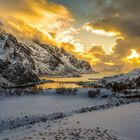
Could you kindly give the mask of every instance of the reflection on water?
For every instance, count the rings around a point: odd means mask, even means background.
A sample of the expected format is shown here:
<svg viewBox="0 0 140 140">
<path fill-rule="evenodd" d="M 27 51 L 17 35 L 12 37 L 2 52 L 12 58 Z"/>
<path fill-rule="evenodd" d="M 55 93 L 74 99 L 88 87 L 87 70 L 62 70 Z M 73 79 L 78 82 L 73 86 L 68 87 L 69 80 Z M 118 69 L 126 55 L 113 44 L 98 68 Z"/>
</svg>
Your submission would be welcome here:
<svg viewBox="0 0 140 140">
<path fill-rule="evenodd" d="M 45 83 L 37 86 L 43 89 L 51 89 L 64 88 L 81 88 L 82 86 L 77 85 L 79 84 L 73 83 L 67 83 L 63 82 L 65 83 L 54 82 L 50 83 Z"/>
<path fill-rule="evenodd" d="M 102 78 L 106 76 L 110 76 L 115 74 L 114 73 L 104 72 L 105 73 L 101 73 L 85 74 L 81 75 L 81 77 L 71 77 L 65 78 L 67 77 L 63 78 L 49 78 L 44 76 L 39 78 L 44 79 L 55 81 L 52 83 L 46 83 L 38 86 L 44 89 L 55 88 L 80 88 L 82 87 L 75 83 L 80 82 L 91 82 Z"/>
</svg>

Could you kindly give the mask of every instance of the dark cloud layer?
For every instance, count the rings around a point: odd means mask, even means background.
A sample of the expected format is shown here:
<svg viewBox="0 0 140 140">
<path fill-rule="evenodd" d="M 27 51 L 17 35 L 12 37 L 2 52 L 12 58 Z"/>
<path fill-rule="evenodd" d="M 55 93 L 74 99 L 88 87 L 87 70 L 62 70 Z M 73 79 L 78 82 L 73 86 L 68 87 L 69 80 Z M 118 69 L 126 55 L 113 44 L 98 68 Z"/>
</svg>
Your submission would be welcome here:
<svg viewBox="0 0 140 140">
<path fill-rule="evenodd" d="M 104 54 L 101 58 L 97 57 L 101 60 L 101 62 L 105 61 L 104 57 L 109 57 L 115 65 L 118 64 L 122 65 L 123 66 L 119 69 L 122 70 L 125 64 L 123 61 L 125 57 L 126 57 L 130 54 L 130 50 L 133 49 L 134 49 L 138 52 L 140 52 L 140 0 L 96 0 L 96 4 L 97 12 L 95 8 L 96 13 L 96 17 L 93 13 L 93 22 L 86 24 L 89 26 L 94 29 L 99 29 L 103 30 L 107 32 L 112 31 L 116 32 L 120 32 L 122 37 L 116 37 L 115 43 L 112 48 L 112 53 L 109 55 L 108 56 L 105 52 Z"/>
<path fill-rule="evenodd" d="M 140 36 L 140 1 L 138 0 L 102 0 L 102 4 L 101 5 L 97 5 L 97 7 L 96 7 L 98 12 L 97 17 L 91 24 L 94 27 L 98 27 L 103 28 L 106 30 L 114 29 L 117 30 L 121 31 L 123 34 L 128 35 L 136 36 Z M 97 4 L 99 1 L 101 4 L 101 0 L 97 0 Z"/>
</svg>

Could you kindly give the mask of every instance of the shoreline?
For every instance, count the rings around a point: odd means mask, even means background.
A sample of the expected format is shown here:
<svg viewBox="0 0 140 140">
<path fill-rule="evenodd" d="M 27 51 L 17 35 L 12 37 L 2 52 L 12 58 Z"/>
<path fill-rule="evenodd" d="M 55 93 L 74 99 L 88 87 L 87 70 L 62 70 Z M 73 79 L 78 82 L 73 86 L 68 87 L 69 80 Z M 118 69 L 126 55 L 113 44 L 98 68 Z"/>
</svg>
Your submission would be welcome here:
<svg viewBox="0 0 140 140">
<path fill-rule="evenodd" d="M 0 86 L 0 88 L 7 89 L 15 89 L 20 88 L 23 89 L 21 88 L 25 89 L 26 88 L 35 86 L 47 83 L 52 83 L 55 81 L 49 80 L 44 80 L 44 79 L 40 81 L 35 83 L 30 83 L 21 85 L 9 86 Z"/>
</svg>

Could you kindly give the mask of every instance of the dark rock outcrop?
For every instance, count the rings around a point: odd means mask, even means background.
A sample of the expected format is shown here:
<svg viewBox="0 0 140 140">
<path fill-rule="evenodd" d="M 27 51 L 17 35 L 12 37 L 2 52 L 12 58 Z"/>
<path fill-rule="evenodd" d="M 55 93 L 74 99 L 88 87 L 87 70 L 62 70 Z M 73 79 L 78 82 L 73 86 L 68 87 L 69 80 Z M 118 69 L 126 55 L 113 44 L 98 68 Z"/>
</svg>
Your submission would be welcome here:
<svg viewBox="0 0 140 140">
<path fill-rule="evenodd" d="M 34 59 L 37 71 L 37 73 L 41 74 L 45 74 L 50 76 L 65 75 L 78 75 L 80 74 L 93 72 L 93 71 L 89 63 L 85 61 L 81 60 L 79 60 L 73 55 L 67 52 L 64 48 L 60 48 L 53 46 L 48 45 L 46 44 L 42 44 L 38 42 L 34 41 L 36 42 L 31 42 L 30 45 L 29 45 L 32 51 L 32 58 Z"/>
<path fill-rule="evenodd" d="M 11 86 L 16 86 L 31 83 L 38 82 L 39 80 L 38 75 L 43 74 L 45 74 L 49 76 L 68 75 L 73 76 L 81 74 L 86 73 L 92 72 L 92 69 L 89 63 L 81 60 L 79 60 L 73 55 L 67 52 L 64 48 L 60 48 L 53 46 L 45 44 L 42 44 L 38 42 L 33 42 L 32 40 L 29 44 L 29 41 L 25 43 L 19 43 L 15 37 L 11 34 L 9 34 L 1 32 L 0 35 L 0 86 L 4 85 Z"/>
<path fill-rule="evenodd" d="M 0 36 L 0 75 L 1 79 L 0 84 L 1 86 L 5 85 L 6 86 L 16 86 L 24 84 L 26 84 L 39 81 L 39 79 L 37 75 L 35 73 L 35 67 L 33 59 L 31 57 L 31 52 L 29 48 L 25 45 L 21 43 L 19 43 L 13 35 L 1 33 Z"/>
</svg>

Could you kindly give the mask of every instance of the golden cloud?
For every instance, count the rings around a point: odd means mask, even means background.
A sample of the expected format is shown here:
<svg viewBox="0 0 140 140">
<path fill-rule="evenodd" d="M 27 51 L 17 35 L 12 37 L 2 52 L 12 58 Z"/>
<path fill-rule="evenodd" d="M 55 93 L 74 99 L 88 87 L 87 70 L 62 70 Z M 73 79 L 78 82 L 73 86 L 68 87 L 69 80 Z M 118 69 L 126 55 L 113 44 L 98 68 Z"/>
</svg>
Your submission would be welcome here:
<svg viewBox="0 0 140 140">
<path fill-rule="evenodd" d="M 20 1 L 15 0 L 11 0 L 11 1 L 7 0 L 3 1 L 4 0 L 0 0 L 1 3 L 0 8 L 0 15 L 1 19 L 5 26 L 7 31 L 13 34 L 19 38 L 23 40 L 23 38 L 37 39 L 41 41 L 43 41 L 43 43 L 49 43 L 53 45 L 57 45 L 59 47 L 63 47 L 67 49 L 68 51 L 75 52 L 75 55 L 78 51 L 82 52 L 84 47 L 81 41 L 76 38 L 75 35 L 79 34 L 79 29 L 75 29 L 75 28 L 71 26 L 74 21 L 73 15 L 71 13 L 67 8 L 63 6 L 47 0 L 18 0 Z"/>
<path fill-rule="evenodd" d="M 55 34 L 58 34 L 62 32 L 72 25 L 70 24 L 74 22 L 74 19 L 72 15 L 67 8 L 61 5 L 45 0 L 10 0 L 12 1 L 6 0 L 0 0 L 0 16 L 2 21 L 6 27 L 6 31 L 7 30 L 11 32 L 17 36 L 17 34 L 21 36 L 23 35 L 24 36 L 29 34 L 29 38 L 30 36 L 34 36 L 34 33 L 37 32 L 37 33 L 42 32 L 42 34 L 46 35 L 47 41 L 53 38 L 52 36 L 51 38 L 52 33 L 55 37 Z M 33 30 L 33 35 L 31 35 L 32 33 Z M 15 32 L 16 30 L 16 34 Z"/>
<path fill-rule="evenodd" d="M 98 24 L 98 26 L 93 24 L 92 22 L 92 24 L 88 23 L 87 23 L 83 26 L 83 30 L 84 28 L 85 30 L 94 34 L 105 36 L 112 37 L 116 36 L 120 36 L 121 34 L 121 33 L 112 28 L 108 27 L 102 27 L 101 25 L 101 28 Z"/>
<path fill-rule="evenodd" d="M 66 30 L 62 32 L 60 33 L 62 34 L 56 34 L 55 38 L 56 42 L 60 42 L 59 43 L 58 45 L 62 47 L 63 47 L 62 44 L 68 45 L 68 44 L 74 47 L 76 49 L 73 49 L 73 52 L 83 52 L 84 50 L 84 45 L 83 45 L 81 40 L 77 39 L 75 36 L 80 33 L 79 32 L 80 29 L 77 29 L 73 27 L 72 27 L 70 28 L 69 28 Z"/>
</svg>

